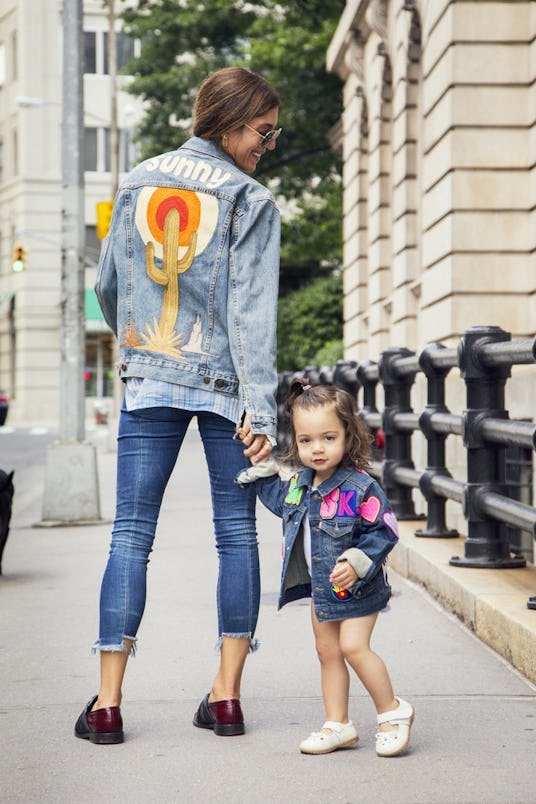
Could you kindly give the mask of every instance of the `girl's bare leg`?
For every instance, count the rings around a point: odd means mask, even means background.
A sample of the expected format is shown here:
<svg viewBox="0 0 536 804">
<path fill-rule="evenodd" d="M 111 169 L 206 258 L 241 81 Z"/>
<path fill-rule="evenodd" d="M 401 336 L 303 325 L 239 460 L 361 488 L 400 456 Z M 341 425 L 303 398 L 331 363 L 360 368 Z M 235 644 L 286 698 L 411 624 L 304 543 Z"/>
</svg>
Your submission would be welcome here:
<svg viewBox="0 0 536 804">
<path fill-rule="evenodd" d="M 378 612 L 369 616 L 349 619 L 340 622 L 340 648 L 342 654 L 358 676 L 372 698 L 378 714 L 393 710 L 398 707 L 398 702 L 395 697 L 388 671 L 383 661 L 370 647 L 370 638 L 377 619 Z M 396 730 L 399 726 L 392 726 L 389 722 L 380 726 L 380 731 Z"/>
<path fill-rule="evenodd" d="M 316 647 L 321 667 L 321 681 L 326 720 L 342 723 L 348 723 L 349 719 L 348 713 L 349 691 L 349 673 L 339 645 L 339 638 L 340 622 L 319 622 L 315 614 L 313 605 L 311 605 L 311 614 Z"/>
</svg>

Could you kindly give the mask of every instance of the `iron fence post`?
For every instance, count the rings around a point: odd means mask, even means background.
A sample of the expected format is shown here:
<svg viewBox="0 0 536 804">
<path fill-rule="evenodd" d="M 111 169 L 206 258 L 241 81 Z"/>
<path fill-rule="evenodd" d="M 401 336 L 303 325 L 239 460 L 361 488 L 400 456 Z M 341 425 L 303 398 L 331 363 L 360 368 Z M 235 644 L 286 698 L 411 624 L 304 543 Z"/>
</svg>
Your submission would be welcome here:
<svg viewBox="0 0 536 804">
<path fill-rule="evenodd" d="M 468 526 L 468 533 L 465 541 L 464 556 L 453 556 L 449 563 L 454 566 L 500 568 L 513 568 L 525 566 L 524 558 L 511 557 L 506 529 L 504 524 L 486 515 L 482 510 L 481 499 L 486 492 L 504 493 L 506 488 L 505 479 L 505 446 L 487 441 L 482 437 L 482 425 L 486 418 L 509 418 L 505 406 L 505 385 L 510 373 L 510 364 L 505 364 L 489 367 L 484 364 L 481 354 L 482 347 L 488 344 L 509 341 L 512 336 L 497 326 L 475 326 L 465 332 L 460 341 L 458 352 L 458 360 L 461 373 L 466 385 L 466 409 L 463 415 L 463 440 L 467 450 L 467 483 L 465 487 L 463 507 Z"/>
<path fill-rule="evenodd" d="M 419 426 L 427 440 L 427 468 L 420 478 L 419 487 L 427 502 L 427 528 L 415 530 L 415 535 L 419 537 L 452 538 L 459 535 L 457 530 L 447 528 L 445 515 L 446 507 L 446 500 L 435 493 L 432 488 L 431 481 L 434 476 L 439 475 L 452 477 L 445 464 L 445 448 L 446 434 L 434 432 L 432 418 L 434 413 L 448 411 L 445 402 L 445 379 L 451 368 L 435 367 L 433 360 L 434 353 L 445 348 L 442 344 L 432 343 L 425 347 L 419 355 L 419 364 L 427 380 L 427 404 L 419 419 Z"/>
<path fill-rule="evenodd" d="M 416 373 L 397 374 L 395 360 L 415 354 L 406 348 L 393 348 L 385 349 L 379 360 L 379 376 L 384 388 L 385 402 L 382 418 L 382 428 L 385 438 L 385 456 L 382 482 L 395 514 L 399 520 L 413 520 L 418 518 L 415 511 L 410 489 L 396 482 L 394 474 L 398 467 L 415 468 L 411 458 L 411 434 L 400 430 L 396 426 L 395 417 L 397 413 L 411 411 L 410 399 L 411 389 Z"/>
<path fill-rule="evenodd" d="M 349 393 L 356 402 L 357 395 L 360 385 L 357 375 L 357 362 L 348 360 L 338 360 L 335 365 L 333 376 L 333 384 Z"/>
</svg>

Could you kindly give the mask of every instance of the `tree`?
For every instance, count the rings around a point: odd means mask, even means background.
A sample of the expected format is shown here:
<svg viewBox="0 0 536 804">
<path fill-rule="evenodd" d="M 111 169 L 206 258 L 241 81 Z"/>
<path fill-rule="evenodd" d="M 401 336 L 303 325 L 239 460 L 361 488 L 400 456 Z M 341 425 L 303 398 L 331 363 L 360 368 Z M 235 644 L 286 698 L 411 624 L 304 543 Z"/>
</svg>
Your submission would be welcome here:
<svg viewBox="0 0 536 804">
<path fill-rule="evenodd" d="M 307 365 L 318 365 L 319 360 L 324 364 L 322 353 L 328 343 L 333 351 L 338 351 L 333 342 L 341 338 L 342 328 L 340 324 L 342 313 L 342 281 L 339 275 L 317 277 L 305 286 L 289 293 L 280 299 L 278 321 L 278 348 L 277 363 L 279 371 L 304 369 Z"/>
</svg>

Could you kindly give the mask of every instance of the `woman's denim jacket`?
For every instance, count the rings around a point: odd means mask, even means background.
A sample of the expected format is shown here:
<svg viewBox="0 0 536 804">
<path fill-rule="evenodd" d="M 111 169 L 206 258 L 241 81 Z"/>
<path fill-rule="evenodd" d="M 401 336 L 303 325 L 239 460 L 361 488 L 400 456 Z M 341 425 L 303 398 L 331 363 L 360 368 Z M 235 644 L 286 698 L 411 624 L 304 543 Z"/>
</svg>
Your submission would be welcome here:
<svg viewBox="0 0 536 804">
<path fill-rule="evenodd" d="M 396 519 L 386 496 L 379 484 L 365 472 L 347 467 L 339 467 L 334 474 L 315 489 L 311 488 L 314 473 L 312 469 L 301 467 L 289 481 L 284 481 L 277 475 L 257 480 L 255 484 L 258 496 L 266 507 L 282 519 L 284 547 L 279 608 L 296 599 L 312 596 L 318 621 L 346 619 L 355 616 L 362 616 L 383 609 L 391 595 L 384 570 L 387 556 L 398 541 Z M 330 584 L 329 577 L 337 560 L 347 560 L 360 576 L 351 590 L 343 590 Z M 311 535 L 311 576 L 306 563 L 303 546 L 303 519 L 308 513 Z"/>
<path fill-rule="evenodd" d="M 214 143 L 194 136 L 176 151 L 145 160 L 130 173 L 117 192 L 109 234 L 103 244 L 95 288 L 105 319 L 118 338 L 120 352 L 119 367 L 120 377 L 147 377 L 239 397 L 240 409 L 248 412 L 254 432 L 275 436 L 276 428 L 275 392 L 278 378 L 275 368 L 280 229 L 280 215 L 270 191 L 239 169 Z"/>
</svg>

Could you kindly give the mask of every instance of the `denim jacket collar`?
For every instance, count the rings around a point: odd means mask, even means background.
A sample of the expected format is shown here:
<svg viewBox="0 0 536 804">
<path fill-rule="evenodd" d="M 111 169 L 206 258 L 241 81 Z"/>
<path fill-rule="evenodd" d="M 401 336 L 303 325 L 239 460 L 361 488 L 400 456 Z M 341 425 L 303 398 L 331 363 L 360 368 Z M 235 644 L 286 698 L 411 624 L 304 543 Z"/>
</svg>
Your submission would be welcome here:
<svg viewBox="0 0 536 804">
<path fill-rule="evenodd" d="M 200 137 L 193 136 L 184 143 L 184 147 L 197 152 L 204 156 L 208 155 L 226 161 L 233 165 L 236 165 L 235 161 L 224 151 L 216 145 L 213 141 L 204 139 Z"/>
<path fill-rule="evenodd" d="M 339 466 L 334 473 L 317 487 L 318 492 L 324 497 L 332 492 L 336 488 L 340 486 L 349 478 L 354 475 L 356 471 L 355 467 Z M 314 470 L 308 467 L 303 466 L 298 470 L 296 482 L 298 486 L 304 486 L 311 488 L 315 473 Z"/>
</svg>

